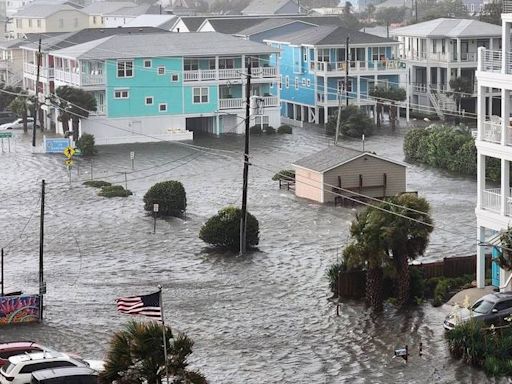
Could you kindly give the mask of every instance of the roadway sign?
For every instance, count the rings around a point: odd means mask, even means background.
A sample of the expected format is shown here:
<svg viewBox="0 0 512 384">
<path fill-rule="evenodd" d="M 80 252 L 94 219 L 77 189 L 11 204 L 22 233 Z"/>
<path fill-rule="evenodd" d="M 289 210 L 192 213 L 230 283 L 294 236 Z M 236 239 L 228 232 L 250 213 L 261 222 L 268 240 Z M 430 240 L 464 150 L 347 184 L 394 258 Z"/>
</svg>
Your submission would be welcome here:
<svg viewBox="0 0 512 384">
<path fill-rule="evenodd" d="M 45 151 L 45 153 L 63 153 L 66 148 L 66 147 L 70 146 L 70 141 L 69 139 L 59 138 L 46 138 L 45 136 L 43 144 Z"/>
<path fill-rule="evenodd" d="M 0 137 L 1 139 L 6 138 L 11 138 L 13 137 L 13 133 L 11 132 L 0 132 Z"/>
<path fill-rule="evenodd" d="M 66 161 L 65 159 L 65 164 L 68 168 L 72 166 L 74 163 L 72 159 L 67 159 Z"/>
<path fill-rule="evenodd" d="M 75 149 L 70 146 L 69 146 L 64 149 L 64 155 L 69 159 L 71 159 L 75 153 L 76 152 Z"/>
</svg>

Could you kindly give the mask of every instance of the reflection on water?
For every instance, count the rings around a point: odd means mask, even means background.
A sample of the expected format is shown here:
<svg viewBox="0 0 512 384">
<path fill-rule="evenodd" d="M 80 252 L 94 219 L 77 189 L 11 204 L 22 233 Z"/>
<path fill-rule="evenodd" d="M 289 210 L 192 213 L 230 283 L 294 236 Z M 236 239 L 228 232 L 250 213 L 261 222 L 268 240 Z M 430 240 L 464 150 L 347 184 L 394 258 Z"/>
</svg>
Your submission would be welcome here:
<svg viewBox="0 0 512 384">
<path fill-rule="evenodd" d="M 348 238 L 348 224 L 354 215 L 352 209 L 319 205 L 295 198 L 291 193 L 279 190 L 264 167 L 275 171 L 289 167 L 292 161 L 327 146 L 329 139 L 318 130 L 296 129 L 293 135 L 251 137 L 251 163 L 258 165 L 250 168 L 249 209 L 260 221 L 261 235 L 260 250 L 242 259 L 228 254 L 211 254 L 197 237 L 201 224 L 219 209 L 228 204 L 240 204 L 242 165 L 240 153 L 243 147 L 243 137 L 197 137 L 193 145 L 224 149 L 216 155 L 178 144 L 164 143 L 102 147 L 92 165 L 94 176 L 123 184 L 126 170 L 129 188 L 135 195 L 125 199 L 106 199 L 96 196 L 95 190 L 81 186 L 79 180 L 90 177 L 90 164 L 86 159 L 73 169 L 71 186 L 63 163 L 63 156 L 31 154 L 29 138 L 18 136 L 14 152 L 0 154 L 0 245 L 8 243 L 6 261 L 6 288 L 37 291 L 38 220 L 39 186 L 41 177 L 48 180 L 46 218 L 45 273 L 48 289 L 45 325 L 1 329 L 1 339 L 34 339 L 67 351 L 79 352 L 88 357 L 102 358 L 110 333 L 127 320 L 116 313 L 113 301 L 116 296 L 151 292 L 158 282 L 163 284 L 167 319 L 173 327 L 187 332 L 196 342 L 192 365 L 202 370 L 213 383 L 364 383 L 484 382 L 484 376 L 449 358 L 441 324 L 447 310 L 434 309 L 427 305 L 417 310 L 398 314 L 391 308 L 375 318 L 359 303 L 343 302 L 339 318 L 330 302 L 325 271 Z M 408 189 L 418 191 L 432 203 L 435 225 L 452 230 L 452 234 L 435 229 L 425 260 L 431 260 L 448 255 L 474 253 L 474 213 L 476 182 L 411 165 L 408 170 Z M 142 200 L 145 192 L 154 182 L 173 178 L 183 182 L 187 192 L 188 210 L 186 219 L 158 220 L 156 236 L 152 234 L 152 218 L 144 214 Z M 367 139 L 365 148 L 402 162 L 402 134 L 386 134 Z M 392 358 L 394 348 L 409 345 L 412 354 L 408 364 Z M 135 151 L 135 172 L 131 173 L 130 151 Z M 419 341 L 424 345 L 424 356 L 418 357 Z M 359 141 L 347 141 L 346 145 L 359 148 Z"/>
</svg>

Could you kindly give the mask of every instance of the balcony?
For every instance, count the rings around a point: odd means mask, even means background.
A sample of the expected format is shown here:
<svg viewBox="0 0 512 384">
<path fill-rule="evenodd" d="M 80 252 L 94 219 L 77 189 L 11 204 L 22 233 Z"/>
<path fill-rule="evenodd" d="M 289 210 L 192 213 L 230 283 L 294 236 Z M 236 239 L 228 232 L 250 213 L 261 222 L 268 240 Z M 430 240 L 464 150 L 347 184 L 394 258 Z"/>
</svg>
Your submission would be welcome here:
<svg viewBox="0 0 512 384">
<path fill-rule="evenodd" d="M 405 64 L 398 60 L 385 60 L 381 61 L 353 61 L 349 62 L 349 73 L 367 72 L 390 71 L 399 70 L 405 68 Z M 339 62 L 311 62 L 310 67 L 312 71 L 324 73 L 332 73 L 338 75 L 345 74 L 347 65 L 345 61 Z"/>
<path fill-rule="evenodd" d="M 501 188 L 495 188 L 493 189 L 486 189 L 482 191 L 482 195 L 481 208 L 496 213 L 501 213 L 501 201 L 502 197 L 501 192 Z M 508 216 L 512 216 L 512 197 L 506 197 L 506 201 L 505 214 Z M 512 196 L 512 187 L 509 190 L 509 196 Z"/>
<path fill-rule="evenodd" d="M 24 73 L 30 75 L 37 76 L 37 65 L 32 63 L 24 63 L 23 66 Z M 52 68 L 42 67 L 41 65 L 40 70 L 40 78 L 44 78 L 48 79 L 54 77 L 54 69 Z"/>
<path fill-rule="evenodd" d="M 183 78 L 185 82 L 202 81 L 229 80 L 240 79 L 248 72 L 245 68 L 233 68 L 229 69 L 218 69 L 200 70 L 202 69 L 194 70 L 185 70 L 183 74 Z M 277 67 L 254 67 L 252 70 L 252 74 L 254 78 L 275 78 L 278 73 Z"/>
<path fill-rule="evenodd" d="M 503 13 L 512 13 L 512 0 L 503 0 Z"/>
<path fill-rule="evenodd" d="M 494 143 L 501 143 L 502 133 L 501 122 L 501 118 L 495 119 L 484 121 L 482 125 L 482 131 L 481 140 Z"/>
<path fill-rule="evenodd" d="M 87 73 L 71 72 L 61 69 L 54 69 L 54 80 L 77 86 L 90 86 L 101 85 L 105 84 L 105 79 L 103 74 L 91 73 Z"/>
<path fill-rule="evenodd" d="M 229 99 L 219 99 L 219 110 L 234 109 L 241 109 L 245 107 L 245 98 L 231 98 Z M 279 100 L 277 96 L 266 96 L 262 97 L 264 102 L 264 107 L 275 107 L 279 106 Z"/>
<path fill-rule="evenodd" d="M 0 60 L 0 70 L 7 70 L 9 67 L 10 61 L 8 60 Z"/>
</svg>

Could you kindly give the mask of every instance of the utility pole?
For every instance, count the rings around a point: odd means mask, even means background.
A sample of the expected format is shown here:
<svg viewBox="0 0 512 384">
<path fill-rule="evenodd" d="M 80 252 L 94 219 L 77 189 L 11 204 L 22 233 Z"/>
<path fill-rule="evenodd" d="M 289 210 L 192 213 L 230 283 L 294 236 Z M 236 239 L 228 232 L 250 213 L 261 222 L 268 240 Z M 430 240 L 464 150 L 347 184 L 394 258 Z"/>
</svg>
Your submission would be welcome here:
<svg viewBox="0 0 512 384">
<path fill-rule="evenodd" d="M 4 250 L 2 247 L 1 252 L 0 261 L 1 277 L 0 275 L 1 281 L 1 289 L 0 296 L 4 296 Z"/>
<path fill-rule="evenodd" d="M 346 102 L 346 106 L 350 105 L 349 104 L 348 87 L 348 82 L 349 68 L 350 62 L 349 58 L 350 54 L 349 43 L 350 38 L 351 37 L 347 36 L 346 41 L 346 56 L 345 61 L 346 59 L 345 72 L 345 88 Z"/>
<path fill-rule="evenodd" d="M 39 298 L 40 308 L 39 319 L 41 323 L 43 320 L 43 296 L 46 292 L 44 280 L 43 268 L 44 250 L 44 225 L 45 203 L 45 181 L 43 178 L 41 185 L 41 195 L 40 228 L 40 235 L 39 258 Z"/>
<path fill-rule="evenodd" d="M 246 96 L 246 105 L 245 128 L 245 143 L 244 156 L 243 179 L 243 183 L 242 206 L 241 210 L 240 233 L 240 256 L 244 255 L 246 252 L 246 232 L 247 210 L 247 193 L 248 185 L 249 151 L 250 120 L 250 106 L 251 84 L 251 66 L 248 62 L 247 67 Z"/>
<path fill-rule="evenodd" d="M 338 89 L 338 105 L 337 120 L 336 127 L 335 139 L 334 141 L 336 146 L 338 142 L 339 133 L 340 131 L 341 117 L 341 107 L 342 109 L 341 100 L 341 91 L 342 90 Z"/>
<path fill-rule="evenodd" d="M 418 21 L 418 0 L 415 0 L 415 20 L 417 24 Z"/>
<path fill-rule="evenodd" d="M 36 143 L 36 131 L 38 111 L 38 100 L 40 71 L 41 61 L 41 39 L 40 37 L 38 42 L 37 63 L 36 81 L 35 88 L 35 106 L 34 104 L 35 109 L 34 110 L 32 140 L 32 147 L 34 147 L 35 149 Z"/>
</svg>

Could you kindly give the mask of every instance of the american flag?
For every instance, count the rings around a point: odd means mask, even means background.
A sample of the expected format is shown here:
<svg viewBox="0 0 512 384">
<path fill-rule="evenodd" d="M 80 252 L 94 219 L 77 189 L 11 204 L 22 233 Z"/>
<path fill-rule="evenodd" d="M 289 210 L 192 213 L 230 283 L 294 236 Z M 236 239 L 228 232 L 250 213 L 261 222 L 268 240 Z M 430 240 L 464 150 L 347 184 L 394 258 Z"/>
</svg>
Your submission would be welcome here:
<svg viewBox="0 0 512 384">
<path fill-rule="evenodd" d="M 127 297 L 123 297 L 116 299 L 117 310 L 122 313 L 132 315 L 141 315 L 153 318 L 157 320 L 162 320 L 162 314 L 160 302 L 160 291 L 147 295 Z"/>
</svg>

